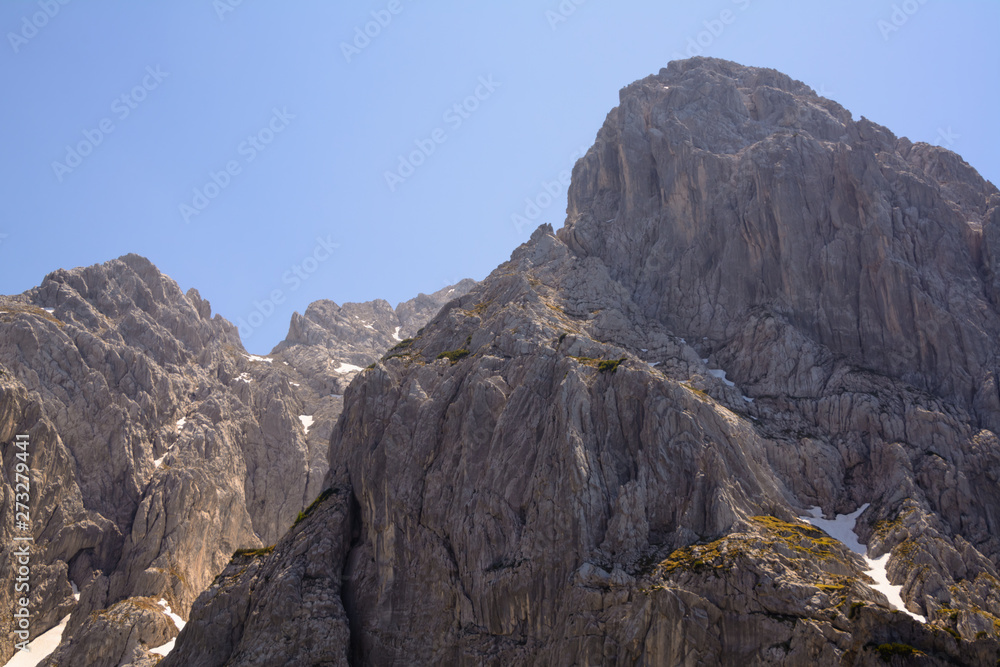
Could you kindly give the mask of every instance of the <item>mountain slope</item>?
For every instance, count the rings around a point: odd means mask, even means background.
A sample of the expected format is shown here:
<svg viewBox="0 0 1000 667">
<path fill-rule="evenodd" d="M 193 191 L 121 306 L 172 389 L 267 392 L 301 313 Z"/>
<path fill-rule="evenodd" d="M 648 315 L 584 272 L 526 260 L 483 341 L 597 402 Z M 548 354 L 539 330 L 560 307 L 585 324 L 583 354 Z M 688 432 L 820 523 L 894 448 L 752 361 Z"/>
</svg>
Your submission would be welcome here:
<svg viewBox="0 0 1000 667">
<path fill-rule="evenodd" d="M 274 544 L 321 489 L 327 470 L 328 438 L 342 405 L 309 370 L 295 364 L 319 347 L 326 358 L 370 363 L 389 344 L 376 339 L 358 353 L 351 347 L 366 328 L 323 333 L 313 341 L 265 358 L 246 354 L 234 326 L 216 314 L 194 289 L 185 294 L 145 258 L 130 254 L 102 265 L 51 273 L 38 287 L 16 297 L 0 297 L 0 429 L 4 475 L 0 488 L 4 509 L 0 532 L 6 546 L 25 533 L 14 525 L 15 434 L 30 435 L 31 531 L 35 546 L 31 560 L 32 639 L 72 613 L 53 662 L 64 665 L 139 664 L 154 659 L 147 652 L 178 632 L 158 600 L 185 617 L 193 601 L 228 563 L 235 550 Z M 447 289 L 400 305 L 408 327 L 430 317 L 432 305 L 447 300 Z M 2 569 L 0 603 L 13 610 L 14 568 Z M 0 635 L 0 661 L 8 660 L 19 637 Z M 79 603 L 73 597 L 73 584 L 80 589 Z M 344 309 L 373 307 L 348 303 Z"/>
<path fill-rule="evenodd" d="M 557 234 L 544 225 L 485 281 L 441 311 L 414 340 L 399 344 L 349 385 L 330 446 L 329 491 L 272 552 L 234 561 L 192 609 L 191 620 L 163 665 L 277 664 L 272 637 L 288 614 L 325 628 L 323 664 L 881 664 L 882 652 L 919 652 L 925 664 L 993 664 L 1000 655 L 999 540 L 1000 405 L 996 381 L 998 191 L 952 153 L 902 140 L 779 73 L 711 59 L 692 59 L 624 88 L 593 147 L 574 169 L 567 223 Z M 891 607 L 858 554 L 801 519 L 816 505 L 828 516 L 860 512 L 856 531 L 872 559 L 888 552 L 887 572 L 914 618 Z M 318 662 L 316 643 L 284 633 L 281 658 L 296 665 Z"/>
</svg>

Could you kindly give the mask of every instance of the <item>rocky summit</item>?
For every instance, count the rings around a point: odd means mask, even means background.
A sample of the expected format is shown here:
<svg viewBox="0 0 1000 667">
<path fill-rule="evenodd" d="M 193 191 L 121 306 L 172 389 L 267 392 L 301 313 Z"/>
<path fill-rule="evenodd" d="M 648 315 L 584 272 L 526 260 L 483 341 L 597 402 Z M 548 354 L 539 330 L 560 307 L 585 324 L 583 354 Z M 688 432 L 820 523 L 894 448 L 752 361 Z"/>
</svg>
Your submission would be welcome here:
<svg viewBox="0 0 1000 667">
<path fill-rule="evenodd" d="M 291 322 L 288 338 L 266 359 L 245 355 L 233 327 L 134 255 L 92 269 L 53 273 L 38 289 L 0 304 L 0 422 L 8 480 L 13 434 L 28 432 L 38 445 L 38 531 L 49 584 L 34 591 L 49 626 L 73 612 L 51 665 L 154 664 L 153 648 L 176 633 L 165 605 L 188 619 L 161 667 L 236 665 L 997 665 L 1000 658 L 1000 192 L 953 152 L 901 138 L 776 71 L 695 57 L 625 87 L 590 149 L 574 168 L 564 227 L 542 226 L 485 280 L 395 311 L 382 301 L 354 306 L 319 302 Z M 296 422 L 315 413 L 328 425 L 319 443 Z"/>
</svg>

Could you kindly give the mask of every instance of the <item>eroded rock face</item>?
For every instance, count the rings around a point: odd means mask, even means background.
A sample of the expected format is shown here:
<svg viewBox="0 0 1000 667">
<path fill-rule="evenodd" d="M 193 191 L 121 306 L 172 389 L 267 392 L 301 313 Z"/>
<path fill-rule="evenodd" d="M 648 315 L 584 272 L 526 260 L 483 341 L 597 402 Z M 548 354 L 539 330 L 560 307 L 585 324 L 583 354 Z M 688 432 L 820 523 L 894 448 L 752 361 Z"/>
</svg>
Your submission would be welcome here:
<svg viewBox="0 0 1000 667">
<path fill-rule="evenodd" d="M 15 434 L 29 434 L 31 443 L 32 577 L 32 639 L 72 612 L 58 656 L 58 664 L 127 664 L 156 659 L 145 654 L 177 633 L 136 635 L 132 628 L 148 615 L 134 600 L 162 599 L 184 618 L 198 594 L 225 568 L 235 550 L 275 544 L 322 489 L 328 469 L 328 438 L 342 403 L 318 392 L 327 378 L 317 379 L 303 359 L 347 354 L 367 329 L 359 324 L 336 331 L 324 329 L 314 340 L 279 346 L 280 352 L 263 358 L 246 353 L 234 327 L 212 310 L 194 289 L 185 294 L 143 257 L 128 255 L 103 265 L 51 273 L 40 286 L 16 297 L 0 297 L 0 436 L 5 476 L 0 486 L 5 510 L 0 525 L 5 551 L 14 536 Z M 368 365 L 392 343 L 372 339 L 350 359 Z M 12 610 L 13 569 L 2 569 L 0 601 Z M 13 653 L 14 637 L 0 633 L 0 662 Z M 410 307 L 411 322 L 432 316 L 427 307 Z M 443 302 L 443 292 L 416 300 L 421 304 Z M 79 603 L 72 598 L 72 582 L 82 590 Z M 344 309 L 364 310 L 373 304 L 347 304 Z"/>
<path fill-rule="evenodd" d="M 810 339 L 855 363 L 895 377 L 977 411 L 982 423 L 996 430 L 997 338 L 1000 326 L 991 298 L 995 267 L 981 258 L 984 227 L 991 238 L 1000 193 L 952 152 L 923 144 L 916 145 L 865 119 L 855 122 L 846 110 L 781 73 L 711 60 L 681 61 L 622 90 L 620 106 L 609 115 L 592 149 L 577 164 L 569 194 L 568 222 L 559 236 L 582 254 L 600 257 L 646 315 L 668 324 L 676 334 L 697 339 L 707 336 L 713 348 L 730 342 L 754 310 L 765 310 L 781 317 Z"/>
<path fill-rule="evenodd" d="M 320 574 L 329 595 L 340 594 L 350 627 L 350 657 L 355 664 L 571 665 L 576 664 L 881 664 L 881 652 L 921 651 L 927 664 L 993 664 L 999 655 L 1000 451 L 996 395 L 996 190 L 952 153 L 899 139 L 777 72 L 694 58 L 625 88 L 593 147 L 575 168 L 567 225 L 557 234 L 545 225 L 482 283 L 443 309 L 415 340 L 399 344 L 349 385 L 331 444 L 328 486 L 349 487 L 358 509 L 347 559 L 330 558 Z M 284 544 L 241 575 L 237 562 L 198 603 L 199 609 L 246 609 L 264 568 L 274 568 L 349 529 L 338 514 L 306 541 Z M 850 513 L 867 502 L 855 529 L 873 558 L 889 552 L 888 571 L 909 611 L 927 617 L 926 625 L 891 607 L 857 555 L 797 518 L 815 504 L 829 515 Z M 182 632 L 173 660 L 182 665 L 206 647 L 236 636 L 247 655 L 265 651 L 267 640 L 255 641 L 240 613 L 219 626 L 206 611 Z M 288 593 L 258 598 L 258 611 L 290 608 L 297 585 Z"/>
<path fill-rule="evenodd" d="M 328 467 L 329 438 L 343 407 L 343 394 L 358 372 L 379 358 L 386 350 L 416 334 L 447 302 L 465 295 L 475 285 L 475 281 L 467 279 L 429 295 L 423 294 L 399 304 L 395 310 L 384 300 L 340 305 L 328 300 L 316 301 L 309 306 L 303 315 L 293 313 L 287 337 L 272 350 L 271 357 L 285 366 L 297 394 L 302 401 L 303 414 L 313 420 L 307 435 L 310 454 L 310 471 L 307 495 L 309 499 L 315 498 L 323 489 L 322 482 Z"/>
<path fill-rule="evenodd" d="M 350 636 L 348 620 L 341 599 L 341 572 L 350 547 L 355 510 L 347 486 L 339 486 L 322 493 L 274 549 L 278 557 L 268 558 L 269 550 L 237 554 L 193 608 L 190 623 L 179 638 L 176 649 L 161 663 L 162 667 L 197 667 L 222 664 L 268 666 L 275 665 L 347 665 Z"/>
</svg>

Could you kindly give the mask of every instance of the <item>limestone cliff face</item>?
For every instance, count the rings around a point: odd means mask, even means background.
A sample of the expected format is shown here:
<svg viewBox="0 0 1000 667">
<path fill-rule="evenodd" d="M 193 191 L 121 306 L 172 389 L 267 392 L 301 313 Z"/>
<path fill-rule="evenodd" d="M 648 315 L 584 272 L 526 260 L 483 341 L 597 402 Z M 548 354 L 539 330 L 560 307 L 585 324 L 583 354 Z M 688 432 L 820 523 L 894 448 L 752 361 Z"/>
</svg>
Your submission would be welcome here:
<svg viewBox="0 0 1000 667">
<path fill-rule="evenodd" d="M 313 340 L 282 345 L 267 358 L 247 354 L 233 326 L 212 311 L 194 289 L 185 294 L 143 257 L 128 255 L 102 265 L 51 273 L 38 287 L 16 297 L 0 297 L 0 437 L 4 476 L 0 488 L 4 511 L 0 524 L 5 562 L 9 561 L 14 529 L 15 434 L 30 435 L 32 537 L 32 638 L 71 613 L 62 645 L 49 661 L 50 665 L 143 664 L 158 659 L 148 652 L 178 633 L 162 606 L 166 605 L 185 618 L 194 600 L 228 564 L 235 550 L 273 546 L 324 487 L 330 431 L 339 413 L 342 398 L 331 396 L 327 376 L 300 362 L 316 357 L 369 364 L 392 343 L 378 338 L 355 350 L 364 325 L 322 331 Z M 0 606 L 12 610 L 13 568 L 0 569 Z M 11 657 L 14 642 L 8 626 L 0 636 L 0 662 Z M 420 325 L 433 315 L 425 308 L 412 317 Z M 447 290 L 419 302 L 442 302 Z M 372 308 L 372 304 L 347 304 L 344 310 Z M 73 583 L 80 588 L 79 603 L 73 597 Z"/>
<path fill-rule="evenodd" d="M 779 73 L 705 58 L 678 63 L 625 89 L 592 148 L 574 169 L 567 223 L 558 233 L 544 226 L 481 284 L 446 306 L 413 340 L 402 341 L 349 385 L 330 444 L 330 472 L 312 512 L 273 549 L 233 563 L 197 601 L 167 665 L 369 664 L 578 665 L 882 664 L 880 651 L 919 651 L 925 664 L 993 665 L 1000 656 L 1000 441 L 996 367 L 998 320 L 998 192 L 953 153 L 900 139 Z M 864 505 L 855 531 L 872 558 L 889 553 L 888 571 L 912 619 L 876 590 L 861 556 L 798 518 L 817 505 L 828 515 L 853 513 Z M 326 652 L 294 632 L 276 632 L 291 617 L 317 628 Z"/>
<path fill-rule="evenodd" d="M 916 145 L 867 120 L 853 121 L 846 110 L 779 72 L 697 59 L 678 63 L 621 91 L 621 105 L 609 115 L 591 151 L 577 164 L 569 194 L 569 220 L 559 236 L 580 253 L 601 258 L 646 315 L 668 324 L 678 335 L 708 339 L 713 348 L 727 347 L 730 372 L 752 388 L 762 375 L 754 361 L 774 357 L 733 345 L 752 312 L 772 313 L 821 346 L 858 364 L 895 377 L 974 410 L 983 425 L 998 430 L 998 383 L 995 242 L 1000 192 L 952 152 L 924 144 Z M 790 377 L 800 393 L 816 394 L 822 386 L 801 377 Z M 761 385 L 763 393 L 787 388 Z"/>
<path fill-rule="evenodd" d="M 384 300 L 340 305 L 328 300 L 320 300 L 309 305 L 304 314 L 294 313 L 285 339 L 272 350 L 270 357 L 282 365 L 303 405 L 302 410 L 313 421 L 307 433 L 309 449 L 310 471 L 307 497 L 310 501 L 324 489 L 322 482 L 328 467 L 329 439 L 343 406 L 343 396 L 346 388 L 362 369 L 378 359 L 386 350 L 413 335 L 431 319 L 445 303 L 465 295 L 476 283 L 467 279 L 452 286 L 446 287 L 430 295 L 422 294 L 393 308 Z"/>
</svg>

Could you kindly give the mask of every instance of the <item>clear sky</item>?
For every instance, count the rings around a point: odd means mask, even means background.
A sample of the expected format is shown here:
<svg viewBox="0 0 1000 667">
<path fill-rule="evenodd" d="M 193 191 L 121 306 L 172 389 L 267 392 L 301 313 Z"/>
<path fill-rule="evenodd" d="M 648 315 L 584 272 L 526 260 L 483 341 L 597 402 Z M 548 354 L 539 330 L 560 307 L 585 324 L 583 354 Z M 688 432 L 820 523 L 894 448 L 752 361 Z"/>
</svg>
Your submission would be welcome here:
<svg viewBox="0 0 1000 667">
<path fill-rule="evenodd" d="M 285 336 L 290 315 L 320 297 L 342 302 L 385 298 L 393 304 L 466 277 L 482 279 L 543 221 L 562 226 L 566 192 L 558 177 L 591 142 L 622 87 L 686 55 L 702 54 L 780 70 L 904 137 L 949 146 L 995 183 L 1000 182 L 1000 76 L 1000 3 L 995 0 L 840 0 L 836 2 L 607 0 L 509 0 L 501 2 L 390 0 L 339 1 L 191 0 L 164 2 L 65 0 L 4 1 L 0 6 L 0 61 L 2 154 L 0 240 L 0 293 L 18 293 L 37 284 L 50 270 L 99 263 L 132 251 L 146 256 L 184 288 L 195 287 L 229 320 L 244 322 L 244 343 L 251 352 L 264 353 Z"/>
</svg>

